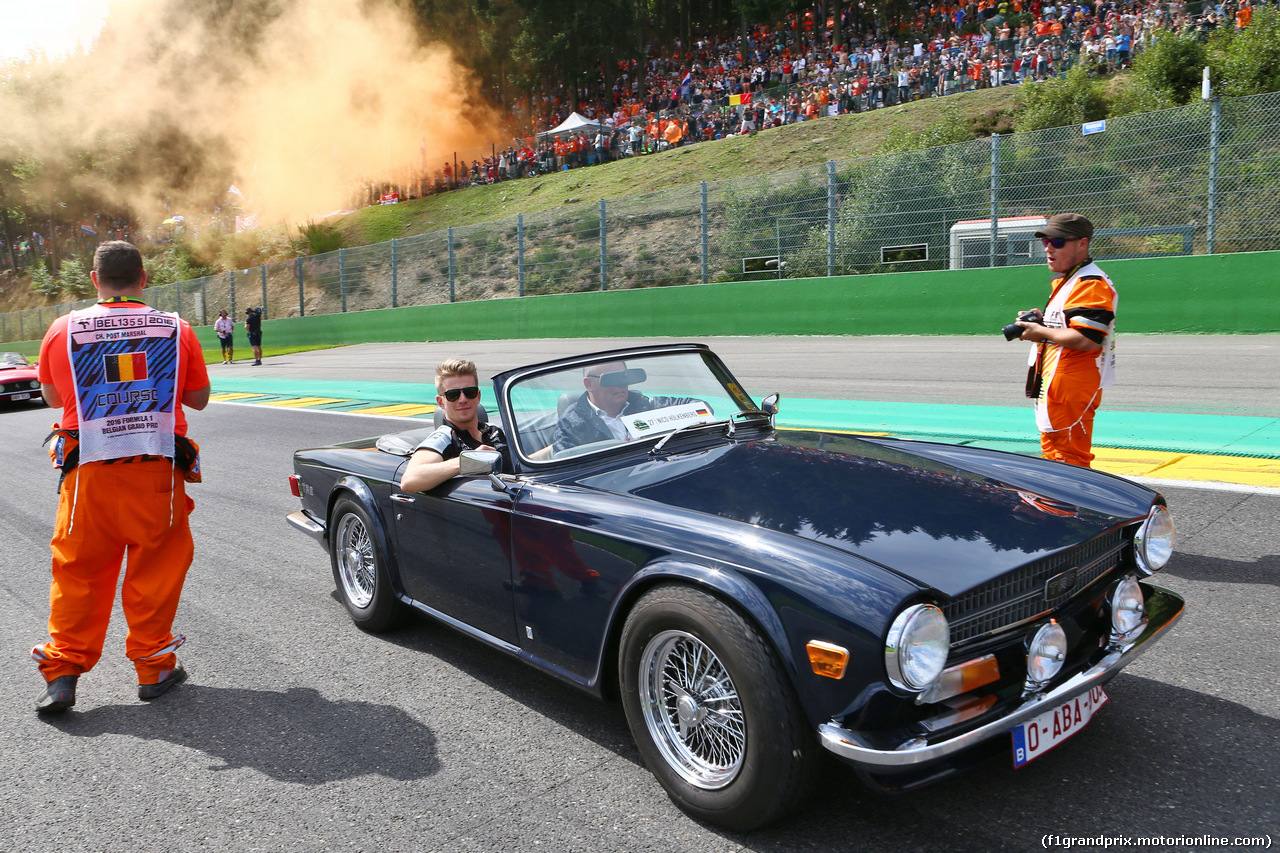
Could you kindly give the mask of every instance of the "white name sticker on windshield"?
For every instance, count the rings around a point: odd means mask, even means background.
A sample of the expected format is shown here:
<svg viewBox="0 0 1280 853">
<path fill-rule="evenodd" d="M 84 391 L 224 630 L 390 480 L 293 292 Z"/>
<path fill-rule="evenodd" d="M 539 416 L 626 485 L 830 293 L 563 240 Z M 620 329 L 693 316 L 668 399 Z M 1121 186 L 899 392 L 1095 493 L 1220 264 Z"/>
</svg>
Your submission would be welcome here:
<svg viewBox="0 0 1280 853">
<path fill-rule="evenodd" d="M 709 406 L 701 403 L 693 403 L 656 409 L 624 416 L 624 423 L 631 439 L 636 439 L 651 435 L 674 430 L 689 425 L 712 420 L 713 415 Z"/>
</svg>

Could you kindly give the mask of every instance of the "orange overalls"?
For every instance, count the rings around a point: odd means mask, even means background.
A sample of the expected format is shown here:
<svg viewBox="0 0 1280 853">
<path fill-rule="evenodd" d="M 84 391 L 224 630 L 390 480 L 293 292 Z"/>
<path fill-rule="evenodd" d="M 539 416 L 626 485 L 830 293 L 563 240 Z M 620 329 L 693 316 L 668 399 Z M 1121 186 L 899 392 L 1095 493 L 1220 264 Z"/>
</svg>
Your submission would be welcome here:
<svg viewBox="0 0 1280 853">
<path fill-rule="evenodd" d="M 101 656 L 123 559 L 127 558 L 121 600 L 128 627 L 125 652 L 135 665 L 139 684 L 155 684 L 176 665 L 175 651 L 186 638 L 171 631 L 185 577 L 194 555 L 188 516 L 194 507 L 185 490 L 184 472 L 168 458 L 144 455 L 80 463 L 67 473 L 60 487 L 59 508 L 53 536 L 49 631 L 51 639 L 31 650 L 46 681 L 65 675 L 78 675 L 91 669 Z M 55 385 L 63 401 L 62 429 L 73 430 L 81 427 L 67 342 L 69 314 L 53 322 L 41 346 L 39 380 Z M 178 337 L 179 358 L 174 392 L 180 401 L 183 392 L 207 387 L 209 380 L 199 343 L 188 324 L 181 322 Z M 185 436 L 187 425 L 181 404 L 174 400 L 175 434 Z M 150 311 L 143 303 L 129 300 L 110 307 L 111 312 Z"/>
<path fill-rule="evenodd" d="M 1093 420 L 1102 397 L 1102 389 L 1114 382 L 1114 317 L 1117 301 L 1115 287 L 1097 266 L 1090 261 L 1071 275 L 1053 280 L 1053 294 L 1044 313 L 1045 326 L 1086 330 L 1105 335 L 1101 348 L 1091 351 L 1075 350 L 1043 341 L 1033 348 L 1031 365 L 1039 385 L 1035 408 L 1043 458 L 1089 467 L 1095 457 L 1091 450 Z M 1108 312 L 1112 320 L 1103 323 L 1079 311 Z"/>
</svg>

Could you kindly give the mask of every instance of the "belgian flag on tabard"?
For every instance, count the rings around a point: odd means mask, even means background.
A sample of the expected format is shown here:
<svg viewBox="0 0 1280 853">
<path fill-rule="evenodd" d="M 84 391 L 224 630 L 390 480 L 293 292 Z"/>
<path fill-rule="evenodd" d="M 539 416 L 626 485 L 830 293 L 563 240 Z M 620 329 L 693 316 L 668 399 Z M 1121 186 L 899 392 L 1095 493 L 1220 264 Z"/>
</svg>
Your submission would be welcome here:
<svg viewBox="0 0 1280 853">
<path fill-rule="evenodd" d="M 145 351 L 138 352 L 104 355 L 104 362 L 105 373 L 107 381 L 115 383 L 128 382 L 143 380 L 147 379 L 147 364 Z"/>
</svg>

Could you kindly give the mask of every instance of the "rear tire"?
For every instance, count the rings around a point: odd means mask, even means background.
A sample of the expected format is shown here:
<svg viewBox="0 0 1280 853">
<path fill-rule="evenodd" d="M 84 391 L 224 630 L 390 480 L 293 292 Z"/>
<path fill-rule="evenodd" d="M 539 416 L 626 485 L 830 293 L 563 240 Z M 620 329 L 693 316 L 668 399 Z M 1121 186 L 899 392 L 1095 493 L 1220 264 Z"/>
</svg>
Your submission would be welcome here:
<svg viewBox="0 0 1280 853">
<path fill-rule="evenodd" d="M 758 629 L 725 603 L 709 594 L 683 586 L 662 586 L 644 595 L 629 614 L 621 638 L 619 654 L 622 699 L 631 731 L 645 762 L 678 806 L 697 819 L 734 831 L 755 830 L 796 810 L 815 779 L 818 745 L 804 718 L 787 677 L 772 648 Z"/>
<path fill-rule="evenodd" d="M 339 596 L 356 625 L 364 630 L 375 633 L 389 630 L 400 624 L 407 610 L 396 596 L 390 582 L 386 557 L 375 527 L 365 507 L 352 497 L 347 496 L 339 499 L 332 510 L 330 527 L 331 535 L 330 551 L 333 574 Z"/>
</svg>

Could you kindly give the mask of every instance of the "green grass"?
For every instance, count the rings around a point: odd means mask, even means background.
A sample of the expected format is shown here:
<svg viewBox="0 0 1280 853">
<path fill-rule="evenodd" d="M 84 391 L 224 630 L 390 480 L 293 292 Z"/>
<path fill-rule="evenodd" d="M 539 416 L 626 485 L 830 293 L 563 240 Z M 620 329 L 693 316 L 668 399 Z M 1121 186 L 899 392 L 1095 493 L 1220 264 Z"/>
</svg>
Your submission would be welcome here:
<svg viewBox="0 0 1280 853">
<path fill-rule="evenodd" d="M 954 121 L 954 109 L 970 121 L 1013 109 L 1018 87 L 1003 87 L 920 101 L 881 110 L 820 119 L 762 131 L 753 136 L 707 142 L 594 167 L 454 191 L 393 205 L 367 207 L 344 218 L 340 225 L 346 246 L 364 245 L 445 229 L 555 209 L 571 204 L 641 195 L 699 183 L 751 177 L 877 154 L 892 133 L 920 131 L 940 121 Z"/>
</svg>

